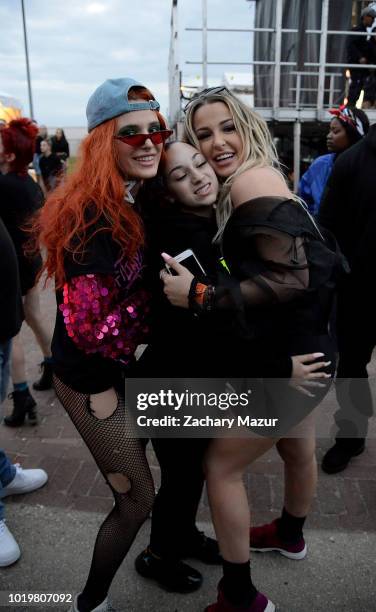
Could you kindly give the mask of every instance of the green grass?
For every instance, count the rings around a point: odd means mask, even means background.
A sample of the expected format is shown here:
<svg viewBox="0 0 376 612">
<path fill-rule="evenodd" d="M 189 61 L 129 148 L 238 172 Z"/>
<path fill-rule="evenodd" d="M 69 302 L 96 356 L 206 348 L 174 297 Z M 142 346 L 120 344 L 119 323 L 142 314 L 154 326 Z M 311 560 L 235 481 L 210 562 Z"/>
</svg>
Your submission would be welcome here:
<svg viewBox="0 0 376 612">
<path fill-rule="evenodd" d="M 71 157 L 68 159 L 67 166 L 67 173 L 68 175 L 72 173 L 75 167 L 76 162 L 77 158 L 75 157 Z"/>
</svg>

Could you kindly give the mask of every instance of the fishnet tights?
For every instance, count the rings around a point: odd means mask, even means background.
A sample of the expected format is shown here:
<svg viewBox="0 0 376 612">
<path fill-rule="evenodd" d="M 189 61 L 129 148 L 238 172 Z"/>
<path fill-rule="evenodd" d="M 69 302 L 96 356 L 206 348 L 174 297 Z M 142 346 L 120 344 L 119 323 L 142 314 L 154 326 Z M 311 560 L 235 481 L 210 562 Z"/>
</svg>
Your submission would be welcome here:
<svg viewBox="0 0 376 612">
<path fill-rule="evenodd" d="M 112 581 L 143 523 L 151 511 L 154 498 L 154 485 L 145 455 L 143 443 L 132 435 L 133 427 L 131 419 L 125 408 L 124 398 L 118 395 L 118 404 L 112 415 L 105 419 L 99 419 L 90 412 L 90 395 L 75 392 L 54 376 L 55 389 L 58 397 L 92 454 L 99 468 L 111 489 L 115 500 L 114 507 L 99 529 L 94 549 L 91 567 L 86 585 L 79 599 L 80 612 L 85 612 L 94 608 L 105 599 Z M 131 485 L 130 490 L 126 493 L 118 493 L 108 481 L 107 474 L 120 474 L 127 477 Z"/>
</svg>

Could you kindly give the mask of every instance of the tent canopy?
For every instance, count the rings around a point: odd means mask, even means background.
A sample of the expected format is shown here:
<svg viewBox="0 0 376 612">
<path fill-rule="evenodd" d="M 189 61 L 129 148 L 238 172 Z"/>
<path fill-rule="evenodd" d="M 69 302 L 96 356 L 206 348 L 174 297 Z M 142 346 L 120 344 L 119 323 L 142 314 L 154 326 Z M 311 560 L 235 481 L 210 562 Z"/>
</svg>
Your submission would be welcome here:
<svg viewBox="0 0 376 612">
<path fill-rule="evenodd" d="M 14 119 L 21 117 L 22 113 L 22 106 L 20 101 L 10 94 L 4 92 L 0 92 L 0 121 L 4 122 L 8 122 Z"/>
</svg>

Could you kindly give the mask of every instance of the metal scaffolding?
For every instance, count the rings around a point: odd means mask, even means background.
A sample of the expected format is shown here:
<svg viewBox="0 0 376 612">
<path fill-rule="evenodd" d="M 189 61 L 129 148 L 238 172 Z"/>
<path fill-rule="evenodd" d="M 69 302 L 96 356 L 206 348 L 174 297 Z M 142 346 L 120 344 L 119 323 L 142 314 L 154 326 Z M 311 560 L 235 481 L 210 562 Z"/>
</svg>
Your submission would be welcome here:
<svg viewBox="0 0 376 612">
<path fill-rule="evenodd" d="M 321 21 L 321 29 L 304 29 L 304 36 L 320 35 L 319 54 L 319 61 L 302 63 L 297 61 L 282 61 L 282 38 L 284 34 L 299 33 L 297 28 L 282 28 L 283 0 L 275 0 L 275 27 L 271 28 L 256 27 L 244 28 L 208 28 L 207 17 L 207 0 L 202 0 L 202 23 L 200 27 L 185 28 L 186 31 L 202 32 L 202 57 L 200 61 L 185 60 L 186 65 L 200 65 L 202 69 L 202 88 L 207 87 L 209 65 L 238 66 L 269 66 L 274 66 L 272 103 L 268 106 L 254 107 L 267 121 L 285 122 L 294 124 L 294 155 L 295 183 L 299 179 L 301 123 L 328 121 L 327 109 L 332 106 L 336 96 L 341 90 L 336 87 L 336 80 L 344 78 L 345 69 L 376 69 L 376 65 L 347 64 L 327 61 L 328 36 L 364 36 L 370 34 L 364 33 L 328 29 L 328 24 L 330 0 L 322 0 Z M 208 61 L 207 40 L 210 32 L 246 32 L 269 32 L 274 36 L 275 55 L 273 60 L 251 60 L 247 62 L 228 62 Z M 171 125 L 177 126 L 182 120 L 181 107 L 182 91 L 184 87 L 182 80 L 182 71 L 179 64 L 178 45 L 178 0 L 173 0 L 172 5 L 169 74 L 170 98 L 169 116 Z M 290 89 L 295 92 L 295 99 L 288 107 L 281 98 L 281 67 L 290 67 L 289 74 L 295 78 L 295 86 Z M 308 106 L 302 102 L 302 93 L 308 91 L 316 91 L 316 103 Z M 317 89 L 304 87 L 305 77 L 317 77 Z M 367 113 L 371 122 L 376 121 L 376 110 L 369 110 Z M 329 82 L 329 87 L 325 89 L 326 82 Z M 312 68 L 317 69 L 311 73 Z"/>
</svg>

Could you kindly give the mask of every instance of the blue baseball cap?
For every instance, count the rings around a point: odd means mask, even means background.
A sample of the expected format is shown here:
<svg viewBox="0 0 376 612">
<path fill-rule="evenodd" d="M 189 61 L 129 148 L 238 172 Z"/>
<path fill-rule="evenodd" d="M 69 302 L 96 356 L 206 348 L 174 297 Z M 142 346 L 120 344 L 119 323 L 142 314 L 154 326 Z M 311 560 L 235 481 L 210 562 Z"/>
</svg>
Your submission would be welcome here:
<svg viewBox="0 0 376 612">
<path fill-rule="evenodd" d="M 134 87 L 146 87 L 132 78 L 120 78 L 118 79 L 111 79 L 107 80 L 95 90 L 89 99 L 86 110 L 88 125 L 88 132 L 104 122 L 125 113 L 140 110 L 153 110 L 158 111 L 161 105 L 154 99 L 148 101 L 136 102 L 130 102 L 128 99 L 129 90 Z"/>
</svg>

